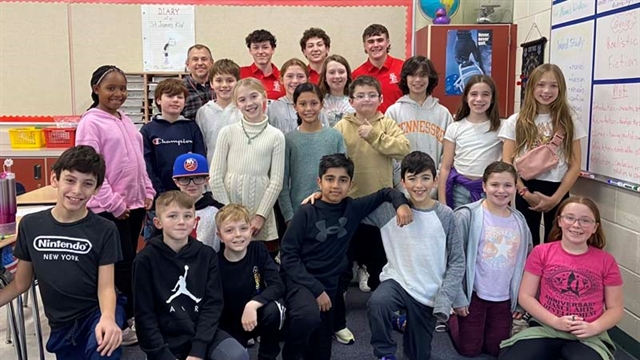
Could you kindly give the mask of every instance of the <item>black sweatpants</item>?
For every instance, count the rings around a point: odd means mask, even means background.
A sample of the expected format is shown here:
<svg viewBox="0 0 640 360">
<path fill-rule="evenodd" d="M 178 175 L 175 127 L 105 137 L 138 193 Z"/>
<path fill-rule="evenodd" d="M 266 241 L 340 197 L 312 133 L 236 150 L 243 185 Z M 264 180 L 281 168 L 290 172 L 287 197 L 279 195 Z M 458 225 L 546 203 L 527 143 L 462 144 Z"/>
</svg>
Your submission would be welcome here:
<svg viewBox="0 0 640 360">
<path fill-rule="evenodd" d="M 130 319 L 134 317 L 133 306 L 132 269 L 132 264 L 136 254 L 138 241 L 145 217 L 147 211 L 143 208 L 129 210 L 130 214 L 128 218 L 124 220 L 116 219 L 113 214 L 107 212 L 103 212 L 96 214 L 111 221 L 116 225 L 119 234 L 122 256 L 122 260 L 115 264 L 114 282 L 116 287 L 127 299 L 125 307 L 126 318 Z"/>
<path fill-rule="evenodd" d="M 287 282 L 287 289 L 286 300 L 288 329 L 287 338 L 282 353 L 282 360 L 329 360 L 331 356 L 332 341 L 334 312 L 333 307 L 327 312 L 321 312 L 314 296 L 309 289 L 304 287 Z M 333 305 L 335 297 L 329 293 Z"/>
<path fill-rule="evenodd" d="M 276 302 L 270 302 L 258 309 L 257 313 L 258 319 L 258 325 L 252 332 L 246 332 L 242 326 L 240 318 L 234 319 L 233 323 L 226 323 L 221 321 L 219 325 L 220 329 L 224 330 L 237 340 L 246 349 L 248 340 L 260 336 L 260 343 L 258 355 L 258 360 L 275 360 L 280 352 L 280 325 L 282 317 L 281 311 Z"/>
<path fill-rule="evenodd" d="M 547 212 L 543 213 L 535 211 L 529 209 L 530 205 L 520 195 L 516 195 L 516 209 L 521 212 L 524 216 L 532 236 L 534 246 L 535 246 L 541 243 L 540 236 L 540 227 L 542 218 L 544 217 L 544 241 L 549 242 L 548 238 L 560 203 L 570 196 L 567 192 L 563 197 L 561 201 L 554 208 Z M 560 186 L 560 182 L 552 182 L 533 179 L 535 180 L 523 180 L 524 185 L 527 187 L 528 191 L 532 193 L 536 191 L 548 196 L 552 196 Z"/>
</svg>

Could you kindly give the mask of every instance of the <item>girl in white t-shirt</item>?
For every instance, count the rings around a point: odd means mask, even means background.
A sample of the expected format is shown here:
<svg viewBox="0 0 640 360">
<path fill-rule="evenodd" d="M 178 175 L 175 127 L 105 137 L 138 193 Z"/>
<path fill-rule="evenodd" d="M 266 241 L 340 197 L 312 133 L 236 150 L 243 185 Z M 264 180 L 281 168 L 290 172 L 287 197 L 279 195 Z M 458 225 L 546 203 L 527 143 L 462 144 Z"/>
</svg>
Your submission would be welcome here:
<svg viewBox="0 0 640 360">
<path fill-rule="evenodd" d="M 439 176 L 438 197 L 440 202 L 453 208 L 476 201 L 485 196 L 482 186 L 482 176 L 485 169 L 491 163 L 500 159 L 502 154 L 502 144 L 498 137 L 498 131 L 501 125 L 496 87 L 495 83 L 491 77 L 484 75 L 475 75 L 469 81 L 465 87 L 462 97 L 462 103 L 458 110 L 453 123 L 448 126 L 444 138 L 444 146 Z"/>
<path fill-rule="evenodd" d="M 567 100 L 565 79 L 559 67 L 553 64 L 543 64 L 536 68 L 531 74 L 527 82 L 524 101 L 521 111 L 513 115 L 506 120 L 498 136 L 504 142 L 503 151 L 503 162 L 514 163 L 516 157 L 521 156 L 531 149 L 549 143 L 558 131 L 564 132 L 564 138 L 558 150 L 559 161 L 556 167 L 530 180 L 518 179 L 517 185 L 516 208 L 526 217 L 535 245 L 540 244 L 540 224 L 543 214 L 545 227 L 544 240 L 547 241 L 558 205 L 561 201 L 569 196 L 569 191 L 579 175 L 581 163 L 581 152 L 580 139 L 587 137 L 583 127 L 572 115 L 572 111 Z"/>
</svg>

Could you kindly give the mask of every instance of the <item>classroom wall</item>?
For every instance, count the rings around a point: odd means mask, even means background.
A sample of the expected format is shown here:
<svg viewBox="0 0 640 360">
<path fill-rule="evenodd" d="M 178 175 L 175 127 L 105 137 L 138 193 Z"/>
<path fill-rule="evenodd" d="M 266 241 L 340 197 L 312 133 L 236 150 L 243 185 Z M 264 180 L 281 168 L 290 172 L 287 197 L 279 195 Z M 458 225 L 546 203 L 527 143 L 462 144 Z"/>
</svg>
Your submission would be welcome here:
<svg viewBox="0 0 640 360">
<path fill-rule="evenodd" d="M 617 326 L 636 340 L 640 342 L 640 194 L 610 186 L 590 179 L 579 178 L 571 193 L 592 198 L 598 205 L 601 212 L 602 223 L 608 242 L 606 250 L 613 254 L 618 261 L 624 282 L 625 308 L 625 316 Z M 531 1 L 515 1 L 514 10 L 514 22 L 518 24 L 518 44 L 524 43 L 527 34 L 535 22 L 542 34 L 550 40 L 551 28 L 551 0 L 533 0 Z M 515 82 L 520 79 L 522 48 L 518 47 Z M 515 110 L 520 109 L 520 88 L 517 88 L 515 98 Z M 549 44 L 545 50 L 545 60 L 549 61 Z M 529 40 L 536 40 L 538 36 L 532 36 Z"/>
<path fill-rule="evenodd" d="M 0 115 L 59 115 L 82 114 L 90 104 L 90 75 L 97 67 L 104 64 L 113 64 L 128 72 L 143 72 L 141 5 L 132 5 L 65 3 L 17 3 L 0 1 L 0 55 Z M 210 46 L 214 59 L 230 58 L 242 66 L 252 63 L 244 39 L 253 30 L 263 28 L 272 32 L 277 39 L 277 48 L 272 61 L 278 66 L 290 58 L 297 57 L 305 61 L 299 45 L 303 31 L 311 27 L 322 27 L 332 39 L 331 53 L 345 56 L 354 69 L 366 60 L 362 42 L 362 31 L 373 22 L 385 25 L 390 32 L 391 56 L 405 58 L 409 51 L 413 19 L 411 11 L 412 0 L 378 0 L 366 2 L 344 0 L 345 6 L 317 6 L 321 1 L 309 0 L 306 6 L 250 6 L 254 1 L 247 1 L 245 5 L 211 5 L 194 7 L 195 41 Z"/>
</svg>

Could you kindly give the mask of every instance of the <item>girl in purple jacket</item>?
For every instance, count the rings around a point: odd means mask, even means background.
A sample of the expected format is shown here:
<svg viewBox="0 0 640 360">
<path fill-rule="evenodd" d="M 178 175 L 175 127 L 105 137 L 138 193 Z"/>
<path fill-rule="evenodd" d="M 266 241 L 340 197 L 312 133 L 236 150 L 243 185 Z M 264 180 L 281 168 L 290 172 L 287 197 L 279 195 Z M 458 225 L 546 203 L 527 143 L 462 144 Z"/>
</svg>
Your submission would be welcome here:
<svg viewBox="0 0 640 360">
<path fill-rule="evenodd" d="M 88 207 L 95 213 L 114 222 L 118 229 L 122 252 L 122 261 L 115 264 L 115 283 L 117 288 L 129 300 L 125 308 L 128 320 L 133 318 L 132 263 L 136 253 L 138 239 L 146 211 L 151 207 L 155 193 L 147 174 L 143 154 L 143 141 L 140 133 L 129 117 L 119 109 L 127 98 L 127 81 L 123 71 L 113 65 L 103 65 L 93 72 L 91 83 L 93 103 L 80 120 L 76 134 L 76 145 L 89 145 L 104 157 L 106 165 L 106 176 L 103 184 L 88 203 Z M 123 333 L 123 345 L 130 345 L 137 342 L 134 330 L 126 329 Z"/>
</svg>

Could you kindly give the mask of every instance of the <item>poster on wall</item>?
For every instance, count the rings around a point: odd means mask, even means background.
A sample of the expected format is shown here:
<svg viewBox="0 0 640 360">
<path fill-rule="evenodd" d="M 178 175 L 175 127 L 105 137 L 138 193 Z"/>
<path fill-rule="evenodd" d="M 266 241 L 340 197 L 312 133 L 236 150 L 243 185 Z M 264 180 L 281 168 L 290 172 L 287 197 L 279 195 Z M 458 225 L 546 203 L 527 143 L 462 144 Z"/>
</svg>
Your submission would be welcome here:
<svg viewBox="0 0 640 360">
<path fill-rule="evenodd" d="M 520 79 L 521 77 L 521 105 L 524 104 L 524 95 L 529 75 L 535 68 L 544 63 L 544 51 L 547 40 L 544 36 L 540 39 L 524 43 L 520 45 L 523 49 L 522 56 L 522 65 Z"/>
<path fill-rule="evenodd" d="M 447 34 L 446 59 L 446 71 L 445 76 L 446 80 L 445 95 L 461 95 L 467 83 L 472 76 L 485 74 L 491 77 L 492 55 L 492 30 L 459 30 L 449 30 Z"/>
<path fill-rule="evenodd" d="M 188 48 L 195 43 L 194 16 L 194 6 L 154 5 L 141 5 L 142 17 L 143 55 L 143 71 L 164 72 L 181 72 L 185 70 L 185 61 Z"/>
</svg>

